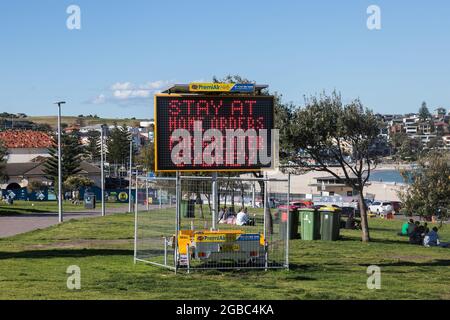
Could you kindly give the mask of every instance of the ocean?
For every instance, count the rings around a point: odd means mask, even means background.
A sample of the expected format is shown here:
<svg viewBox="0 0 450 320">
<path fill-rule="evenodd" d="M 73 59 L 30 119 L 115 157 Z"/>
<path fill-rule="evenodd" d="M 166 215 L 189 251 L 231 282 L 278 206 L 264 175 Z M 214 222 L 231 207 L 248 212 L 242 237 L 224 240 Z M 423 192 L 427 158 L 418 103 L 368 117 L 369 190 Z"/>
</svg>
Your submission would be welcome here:
<svg viewBox="0 0 450 320">
<path fill-rule="evenodd" d="M 398 170 L 381 170 L 377 171 L 371 172 L 370 181 L 377 182 L 394 183 L 401 184 L 405 183 L 405 182 L 402 176 Z"/>
</svg>

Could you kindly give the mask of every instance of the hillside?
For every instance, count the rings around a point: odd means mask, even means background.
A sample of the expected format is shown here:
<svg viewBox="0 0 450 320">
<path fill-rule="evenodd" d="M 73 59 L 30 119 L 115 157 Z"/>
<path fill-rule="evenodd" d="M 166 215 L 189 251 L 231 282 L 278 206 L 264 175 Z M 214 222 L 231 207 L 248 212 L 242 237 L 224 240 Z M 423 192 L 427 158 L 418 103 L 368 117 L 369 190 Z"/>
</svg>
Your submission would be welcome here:
<svg viewBox="0 0 450 320">
<path fill-rule="evenodd" d="M 79 118 L 75 116 L 62 116 L 61 122 L 69 125 L 77 123 L 77 120 L 81 119 L 83 125 L 87 126 L 101 124 L 113 125 L 116 121 L 118 125 L 126 124 L 132 126 L 142 121 L 148 121 L 148 119 L 136 119 L 104 118 L 88 118 L 90 117 Z M 22 119 L 27 120 L 40 124 L 48 124 L 53 127 L 56 127 L 57 123 L 57 116 L 33 116 Z"/>
</svg>

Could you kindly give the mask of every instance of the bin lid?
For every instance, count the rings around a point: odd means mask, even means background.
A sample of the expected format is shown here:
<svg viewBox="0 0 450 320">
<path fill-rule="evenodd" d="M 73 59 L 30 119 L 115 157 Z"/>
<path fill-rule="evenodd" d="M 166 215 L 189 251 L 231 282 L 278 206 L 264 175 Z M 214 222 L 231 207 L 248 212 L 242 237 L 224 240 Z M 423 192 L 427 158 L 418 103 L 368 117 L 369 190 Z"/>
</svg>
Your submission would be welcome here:
<svg viewBox="0 0 450 320">
<path fill-rule="evenodd" d="M 322 207 L 318 210 L 321 212 L 338 212 L 343 211 L 339 208 L 329 206 L 327 207 Z"/>
<path fill-rule="evenodd" d="M 317 210 L 314 208 L 302 208 L 298 210 L 301 212 L 314 212 Z"/>
</svg>

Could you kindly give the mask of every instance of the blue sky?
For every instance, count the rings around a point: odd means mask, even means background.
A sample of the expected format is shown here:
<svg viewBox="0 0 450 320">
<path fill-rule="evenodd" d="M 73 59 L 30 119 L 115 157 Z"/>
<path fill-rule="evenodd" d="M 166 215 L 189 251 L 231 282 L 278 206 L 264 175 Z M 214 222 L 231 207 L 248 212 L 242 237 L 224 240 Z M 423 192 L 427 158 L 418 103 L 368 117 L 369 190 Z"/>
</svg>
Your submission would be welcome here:
<svg viewBox="0 0 450 320">
<path fill-rule="evenodd" d="M 66 115 L 93 114 L 108 117 L 152 118 L 152 93 L 171 83 L 185 83 L 233 74 L 239 74 L 260 83 L 268 83 L 272 90 L 282 93 L 286 101 L 302 102 L 305 95 L 338 89 L 346 99 L 360 97 L 365 105 L 381 113 L 401 113 L 417 111 L 422 101 L 427 101 L 431 110 L 440 105 L 450 109 L 450 4 L 447 0 L 415 1 L 398 0 L 300 1 L 204 1 L 172 1 L 42 0 L 38 1 L 5 0 L 0 3 L 0 111 L 26 113 L 32 115 L 53 115 L 57 109 L 51 103 L 62 98 L 69 103 L 63 108 Z M 381 7 L 382 30 L 372 32 L 366 28 L 367 8 L 371 3 Z M 66 29 L 67 7 L 76 3 L 81 9 L 81 30 Z"/>
</svg>

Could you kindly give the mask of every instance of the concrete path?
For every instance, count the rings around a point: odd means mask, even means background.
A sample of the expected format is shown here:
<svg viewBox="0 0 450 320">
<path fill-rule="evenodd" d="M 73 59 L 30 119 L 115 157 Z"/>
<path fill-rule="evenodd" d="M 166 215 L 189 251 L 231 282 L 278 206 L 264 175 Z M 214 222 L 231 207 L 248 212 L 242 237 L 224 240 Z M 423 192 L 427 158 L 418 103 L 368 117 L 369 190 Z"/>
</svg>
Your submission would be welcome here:
<svg viewBox="0 0 450 320">
<path fill-rule="evenodd" d="M 4 238 L 31 231 L 46 228 L 58 224 L 58 214 L 52 213 L 44 213 L 42 214 L 24 214 L 8 216 L 0 216 L 0 238 Z M 97 217 L 101 215 L 100 213 L 96 212 L 88 213 L 90 212 L 85 212 L 81 213 L 64 213 L 64 221 L 68 221 L 74 219 L 79 219 L 93 217 Z"/>
<path fill-rule="evenodd" d="M 58 224 L 58 213 L 37 213 L 34 214 L 0 215 L 0 238 L 5 238 L 39 229 L 43 229 Z M 69 221 L 75 219 L 92 218 L 101 216 L 101 210 L 97 208 L 95 211 L 89 212 L 64 212 L 64 221 Z M 107 215 L 118 213 L 124 213 L 128 211 L 128 207 L 109 207 L 106 212 Z M 160 209 L 160 207 L 156 205 L 150 205 L 148 209 L 153 210 Z M 145 206 L 140 205 L 138 210 L 145 210 Z M 163 208 L 167 208 L 170 206 L 163 206 Z"/>
</svg>

